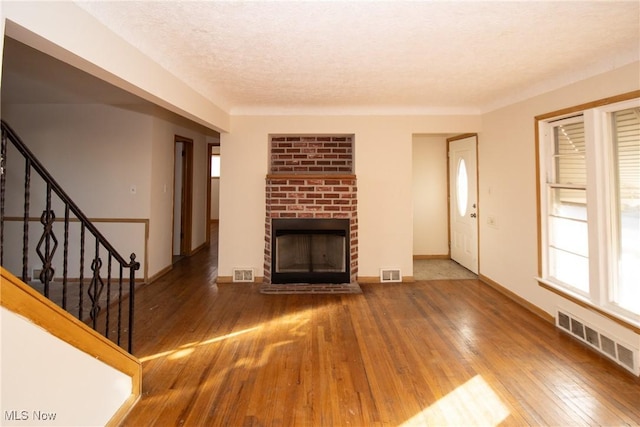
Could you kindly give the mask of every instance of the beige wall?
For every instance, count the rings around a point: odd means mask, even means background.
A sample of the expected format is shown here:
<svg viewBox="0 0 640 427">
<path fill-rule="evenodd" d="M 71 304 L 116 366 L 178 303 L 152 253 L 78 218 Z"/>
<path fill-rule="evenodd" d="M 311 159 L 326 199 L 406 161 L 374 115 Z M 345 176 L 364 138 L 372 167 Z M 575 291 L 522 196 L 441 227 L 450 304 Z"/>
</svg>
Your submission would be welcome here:
<svg viewBox="0 0 640 427">
<path fill-rule="evenodd" d="M 636 63 L 621 68 L 483 115 L 483 129 L 479 136 L 479 178 L 480 272 L 533 304 L 554 315 L 558 305 L 568 304 L 565 300 L 538 286 L 536 280 L 538 260 L 537 255 L 537 221 L 534 116 L 640 89 L 640 65 Z M 605 326 L 615 335 L 638 347 L 640 342 L 639 336 L 598 317 L 592 323 L 597 326 Z M 571 310 L 585 318 L 594 316 L 572 305 Z M 486 224 L 487 216 L 495 216 L 498 228 Z"/>
<path fill-rule="evenodd" d="M 447 196 L 447 148 L 446 135 L 414 135 L 412 147 L 413 192 L 413 254 L 419 256 L 448 255 L 449 251 Z"/>
<path fill-rule="evenodd" d="M 265 179 L 268 165 L 268 134 L 355 134 L 355 170 L 358 182 L 359 258 L 359 276 L 378 277 L 380 268 L 400 268 L 404 276 L 412 276 L 413 235 L 412 146 L 414 133 L 454 133 L 477 132 L 480 128 L 480 118 L 475 116 L 316 116 L 234 116 L 232 120 L 232 132 L 221 136 L 221 155 L 223 159 L 220 186 L 220 242 L 219 271 L 221 276 L 230 276 L 233 267 L 251 267 L 261 272 L 264 259 Z"/>
</svg>

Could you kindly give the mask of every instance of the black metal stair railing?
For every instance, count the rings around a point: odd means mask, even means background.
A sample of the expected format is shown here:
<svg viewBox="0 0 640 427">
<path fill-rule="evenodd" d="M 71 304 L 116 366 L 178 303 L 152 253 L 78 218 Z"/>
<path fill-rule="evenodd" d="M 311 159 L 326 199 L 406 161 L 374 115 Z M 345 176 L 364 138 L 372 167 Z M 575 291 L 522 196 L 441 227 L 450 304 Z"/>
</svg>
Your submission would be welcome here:
<svg viewBox="0 0 640 427">
<path fill-rule="evenodd" d="M 135 272 L 141 267 L 133 252 L 127 260 L 119 254 L 65 192 L 6 122 L 1 120 L 2 133 L 0 151 L 0 264 L 11 271 L 5 264 L 10 254 L 13 258 L 14 274 L 37 289 L 44 295 L 109 339 L 131 352 L 133 348 L 133 328 L 135 293 Z M 30 217 L 34 194 L 43 196 L 45 201 L 39 201 L 43 209 L 39 218 Z M 39 231 L 30 228 L 31 223 L 38 221 L 42 227 L 42 232 L 34 249 L 29 246 L 30 235 Z M 34 269 L 30 261 L 36 254 L 42 269 Z M 20 157 L 24 159 L 24 178 L 14 179 L 19 177 Z M 22 210 L 21 216 L 5 216 L 7 208 L 15 212 Z M 62 219 L 57 219 L 53 204 L 64 212 Z M 8 156 L 18 152 L 21 156 L 9 164 Z M 29 266 L 39 273 L 37 278 L 29 275 Z M 33 178 L 39 178 L 37 187 L 33 192 Z M 56 270 L 62 268 L 62 274 L 56 277 Z M 16 254 L 21 243 L 22 249 L 21 255 Z M 15 149 L 9 152 L 9 141 Z M 7 176 L 11 175 L 12 180 L 8 185 Z M 58 253 L 60 244 L 64 253 Z M 16 225 L 10 230 L 9 223 Z M 69 263 L 78 264 L 76 268 Z"/>
</svg>

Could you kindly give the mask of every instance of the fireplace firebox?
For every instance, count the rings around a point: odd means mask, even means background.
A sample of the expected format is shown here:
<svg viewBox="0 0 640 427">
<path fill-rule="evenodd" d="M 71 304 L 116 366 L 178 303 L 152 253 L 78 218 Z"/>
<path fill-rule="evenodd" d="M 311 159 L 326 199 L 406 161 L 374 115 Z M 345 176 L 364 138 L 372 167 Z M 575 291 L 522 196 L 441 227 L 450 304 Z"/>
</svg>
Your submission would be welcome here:
<svg viewBox="0 0 640 427">
<path fill-rule="evenodd" d="M 271 282 L 275 284 L 296 283 L 350 283 L 349 240 L 349 219 L 342 219 L 282 218 L 272 220 L 272 261 Z"/>
</svg>

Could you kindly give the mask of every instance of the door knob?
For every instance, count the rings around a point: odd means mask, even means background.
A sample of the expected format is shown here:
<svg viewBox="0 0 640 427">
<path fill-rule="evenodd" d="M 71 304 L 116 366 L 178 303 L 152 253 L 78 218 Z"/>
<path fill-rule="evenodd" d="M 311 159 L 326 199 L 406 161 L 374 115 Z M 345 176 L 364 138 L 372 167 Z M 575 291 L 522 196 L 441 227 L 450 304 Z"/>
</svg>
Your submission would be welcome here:
<svg viewBox="0 0 640 427">
<path fill-rule="evenodd" d="M 471 213 L 470 216 L 472 218 L 476 218 L 477 214 L 476 216 L 476 213 Z"/>
</svg>

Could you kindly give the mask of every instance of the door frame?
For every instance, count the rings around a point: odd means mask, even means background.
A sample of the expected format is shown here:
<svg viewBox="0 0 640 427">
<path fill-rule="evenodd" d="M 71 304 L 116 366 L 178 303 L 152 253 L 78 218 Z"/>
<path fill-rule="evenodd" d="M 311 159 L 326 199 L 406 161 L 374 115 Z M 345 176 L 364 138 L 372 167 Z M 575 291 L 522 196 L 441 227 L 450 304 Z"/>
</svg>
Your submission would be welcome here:
<svg viewBox="0 0 640 427">
<path fill-rule="evenodd" d="M 447 173 L 447 216 L 449 247 L 449 255 L 451 258 L 451 196 L 450 163 L 450 143 L 459 140 L 475 137 L 476 141 L 476 147 L 475 145 L 476 155 L 476 210 L 477 218 L 476 237 L 477 269 L 479 275 L 480 263 L 480 213 L 479 190 L 479 166 L 478 151 L 479 139 L 477 133 L 466 133 L 451 137 L 446 139 Z"/>
<path fill-rule="evenodd" d="M 180 256 L 191 256 L 192 215 L 193 187 L 193 140 L 179 135 L 174 135 L 174 189 L 175 187 L 175 166 L 177 161 L 181 161 L 182 165 L 181 184 L 182 188 L 180 204 L 181 217 L 180 220 Z M 177 144 L 182 144 L 182 156 L 180 160 L 175 158 L 175 151 Z M 177 201 L 174 193 L 174 209 Z M 175 232 L 172 241 L 175 242 Z M 173 243 L 172 245 L 172 254 L 173 252 Z"/>
</svg>

